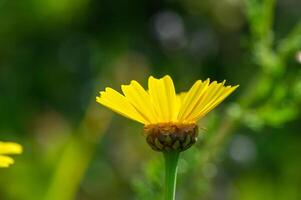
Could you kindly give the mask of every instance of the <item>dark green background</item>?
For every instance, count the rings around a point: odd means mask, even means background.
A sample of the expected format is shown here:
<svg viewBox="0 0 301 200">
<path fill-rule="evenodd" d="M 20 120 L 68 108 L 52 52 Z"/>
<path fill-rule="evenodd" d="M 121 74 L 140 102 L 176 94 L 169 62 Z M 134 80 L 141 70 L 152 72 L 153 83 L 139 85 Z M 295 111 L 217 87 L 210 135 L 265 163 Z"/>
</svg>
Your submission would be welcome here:
<svg viewBox="0 0 301 200">
<path fill-rule="evenodd" d="M 149 149 L 142 133 L 142 125 L 114 114 L 96 103 L 95 96 L 108 85 L 120 91 L 120 86 L 135 78 L 146 87 L 148 75 L 159 77 L 169 74 L 174 80 L 177 92 L 186 91 L 198 79 L 227 80 L 227 84 L 241 85 L 224 103 L 200 121 L 200 136 L 197 145 L 185 152 L 180 160 L 177 199 L 190 200 L 301 200 L 301 137 L 300 133 L 301 89 L 301 46 L 301 2 L 297 0 L 224 0 L 219 1 L 175 0 L 132 0 L 128 1 L 94 0 L 0 0 L 0 141 L 16 141 L 24 146 L 24 153 L 16 157 L 16 164 L 10 168 L 0 170 L 0 200 L 64 200 L 135 199 L 150 200 L 162 198 L 162 183 L 164 176 L 163 160 L 160 154 Z"/>
</svg>

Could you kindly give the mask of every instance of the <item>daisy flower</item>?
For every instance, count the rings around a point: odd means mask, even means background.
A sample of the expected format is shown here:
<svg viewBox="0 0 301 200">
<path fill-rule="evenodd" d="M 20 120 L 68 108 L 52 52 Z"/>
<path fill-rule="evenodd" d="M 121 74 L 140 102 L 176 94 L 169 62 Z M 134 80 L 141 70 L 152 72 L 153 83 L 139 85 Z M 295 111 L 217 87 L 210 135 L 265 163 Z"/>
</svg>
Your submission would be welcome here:
<svg viewBox="0 0 301 200">
<path fill-rule="evenodd" d="M 100 96 L 96 97 L 97 102 L 126 117 L 144 124 L 144 131 L 146 135 L 147 141 L 154 150 L 161 151 L 170 151 L 174 150 L 183 151 L 190 147 L 197 140 L 197 121 L 203 118 L 209 112 L 213 109 L 235 90 L 239 86 L 225 86 L 225 81 L 221 83 L 214 81 L 212 82 L 208 79 L 204 81 L 198 79 L 188 91 L 177 94 L 172 79 L 167 75 L 162 78 L 157 79 L 150 75 L 148 81 L 148 88 L 146 91 L 137 81 L 133 80 L 129 85 L 121 85 L 122 94 L 109 87 L 100 92 Z"/>
<path fill-rule="evenodd" d="M 144 124 L 144 132 L 148 143 L 154 150 L 163 152 L 165 163 L 165 200 L 174 200 L 175 196 L 177 168 L 178 161 L 180 153 L 190 147 L 196 142 L 198 130 L 197 121 L 201 119 L 208 113 L 218 105 L 239 86 L 225 86 L 225 81 L 220 83 L 214 81 L 212 82 L 208 79 L 204 81 L 200 80 L 196 81 L 188 91 L 177 94 L 172 79 L 167 75 L 159 79 L 150 76 L 148 80 L 148 88 L 146 91 L 137 81 L 133 80 L 129 85 L 121 85 L 122 94 L 113 89 L 108 87 L 103 91 L 100 92 L 100 96 L 96 97 L 97 102 L 126 117 Z"/>
<path fill-rule="evenodd" d="M 8 167 L 14 163 L 14 160 L 9 156 L 7 155 L 12 154 L 18 154 L 22 153 L 22 146 L 16 143 L 10 142 L 1 142 L 0 140 L 0 168 L 4 168 Z"/>
</svg>

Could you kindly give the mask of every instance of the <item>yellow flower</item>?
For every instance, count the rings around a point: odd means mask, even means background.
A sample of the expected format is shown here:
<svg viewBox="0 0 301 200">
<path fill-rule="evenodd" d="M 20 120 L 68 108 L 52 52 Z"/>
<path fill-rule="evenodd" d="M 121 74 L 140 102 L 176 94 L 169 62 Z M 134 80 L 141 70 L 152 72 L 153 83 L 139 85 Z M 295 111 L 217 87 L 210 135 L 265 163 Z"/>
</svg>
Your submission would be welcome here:
<svg viewBox="0 0 301 200">
<path fill-rule="evenodd" d="M 14 161 L 11 157 L 7 156 L 7 154 L 18 154 L 22 153 L 22 146 L 16 143 L 10 142 L 0 142 L 0 168 L 7 167 L 8 167 L 15 162 Z"/>
<path fill-rule="evenodd" d="M 191 141 L 187 142 L 188 146 L 183 147 L 184 141 L 179 141 L 176 145 L 175 143 L 180 138 L 170 139 L 169 136 L 181 135 L 180 140 L 187 140 L 186 134 L 191 135 L 195 140 L 197 135 L 195 133 L 197 129 L 196 122 L 203 117 L 220 103 L 239 86 L 225 86 L 225 81 L 221 83 L 217 83 L 216 81 L 210 82 L 210 80 L 203 81 L 199 80 L 195 82 L 188 92 L 177 95 L 174 86 L 173 82 L 170 76 L 167 75 L 160 79 L 150 76 L 148 80 L 148 90 L 145 90 L 138 82 L 133 80 L 129 85 L 122 85 L 121 87 L 123 95 L 113 89 L 108 87 L 103 91 L 100 92 L 100 96 L 96 97 L 96 101 L 101 104 L 126 117 L 139 122 L 145 125 L 145 133 L 149 136 L 151 135 L 155 137 L 148 137 L 147 139 L 148 143 L 158 143 L 151 147 L 156 150 L 161 150 L 165 148 L 167 144 L 172 148 L 176 149 L 180 145 L 183 151 L 191 145 Z M 168 135 L 166 144 L 166 137 L 160 140 L 159 135 L 163 134 L 164 136 Z"/>
</svg>

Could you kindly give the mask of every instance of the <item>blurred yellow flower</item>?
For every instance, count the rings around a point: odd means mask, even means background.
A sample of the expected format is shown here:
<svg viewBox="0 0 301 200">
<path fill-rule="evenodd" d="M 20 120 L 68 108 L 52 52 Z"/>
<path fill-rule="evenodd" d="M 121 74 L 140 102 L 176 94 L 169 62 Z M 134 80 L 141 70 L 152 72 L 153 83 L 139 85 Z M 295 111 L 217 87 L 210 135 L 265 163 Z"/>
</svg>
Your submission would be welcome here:
<svg viewBox="0 0 301 200">
<path fill-rule="evenodd" d="M 187 93 L 176 94 L 173 82 L 170 76 L 167 75 L 160 79 L 150 76 L 148 80 L 148 90 L 145 90 L 138 82 L 134 80 L 128 85 L 122 85 L 121 88 L 124 95 L 121 94 L 113 89 L 108 87 L 103 91 L 100 92 L 100 96 L 96 97 L 96 101 L 101 104 L 126 117 L 146 125 L 164 123 L 168 123 L 187 124 L 194 123 L 203 117 L 220 103 L 239 86 L 224 86 L 225 82 L 217 83 L 216 81 L 210 82 L 209 78 L 205 81 L 197 80 Z"/>
<path fill-rule="evenodd" d="M 14 161 L 11 157 L 7 156 L 7 154 L 18 154 L 22 153 L 22 146 L 16 143 L 10 142 L 0 142 L 0 168 L 7 167 L 8 167 L 15 162 Z"/>
</svg>

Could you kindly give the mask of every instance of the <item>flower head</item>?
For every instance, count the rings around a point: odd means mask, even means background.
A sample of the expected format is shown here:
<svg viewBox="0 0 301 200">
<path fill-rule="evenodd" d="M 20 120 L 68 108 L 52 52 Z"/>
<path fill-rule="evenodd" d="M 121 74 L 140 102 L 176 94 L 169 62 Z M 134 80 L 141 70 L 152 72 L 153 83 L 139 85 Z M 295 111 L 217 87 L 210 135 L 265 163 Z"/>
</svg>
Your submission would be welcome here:
<svg viewBox="0 0 301 200">
<path fill-rule="evenodd" d="M 220 103 L 239 86 L 225 86 L 225 81 L 221 83 L 214 81 L 212 82 L 208 79 L 204 81 L 200 80 L 196 81 L 187 93 L 181 93 L 177 95 L 173 82 L 170 76 L 166 75 L 158 80 L 151 75 L 148 80 L 148 90 L 145 90 L 138 82 L 133 80 L 129 85 L 121 85 L 123 95 L 113 89 L 108 87 L 103 91 L 100 92 L 100 96 L 96 97 L 96 101 L 101 104 L 126 117 L 144 124 L 147 136 L 153 136 L 148 143 L 153 143 L 152 148 L 160 151 L 168 146 L 167 150 L 170 149 L 179 149 L 178 146 L 182 146 L 180 150 L 184 150 L 196 141 L 189 142 L 186 136 L 190 136 L 196 139 L 195 131 L 190 130 L 197 130 L 196 126 L 196 122 L 203 117 Z M 168 142 L 164 143 L 167 138 L 159 139 L 162 135 L 167 137 Z M 189 131 L 184 132 L 189 127 Z M 174 143 L 179 141 L 179 145 Z M 184 146 L 187 142 L 188 146 Z M 159 148 L 155 149 L 154 146 Z M 177 135 L 175 132 L 177 129 Z"/>
<path fill-rule="evenodd" d="M 8 167 L 15 162 L 14 161 L 11 157 L 7 156 L 7 154 L 18 154 L 22 153 L 22 146 L 16 143 L 8 142 L 0 142 L 0 168 L 7 167 Z"/>
</svg>

